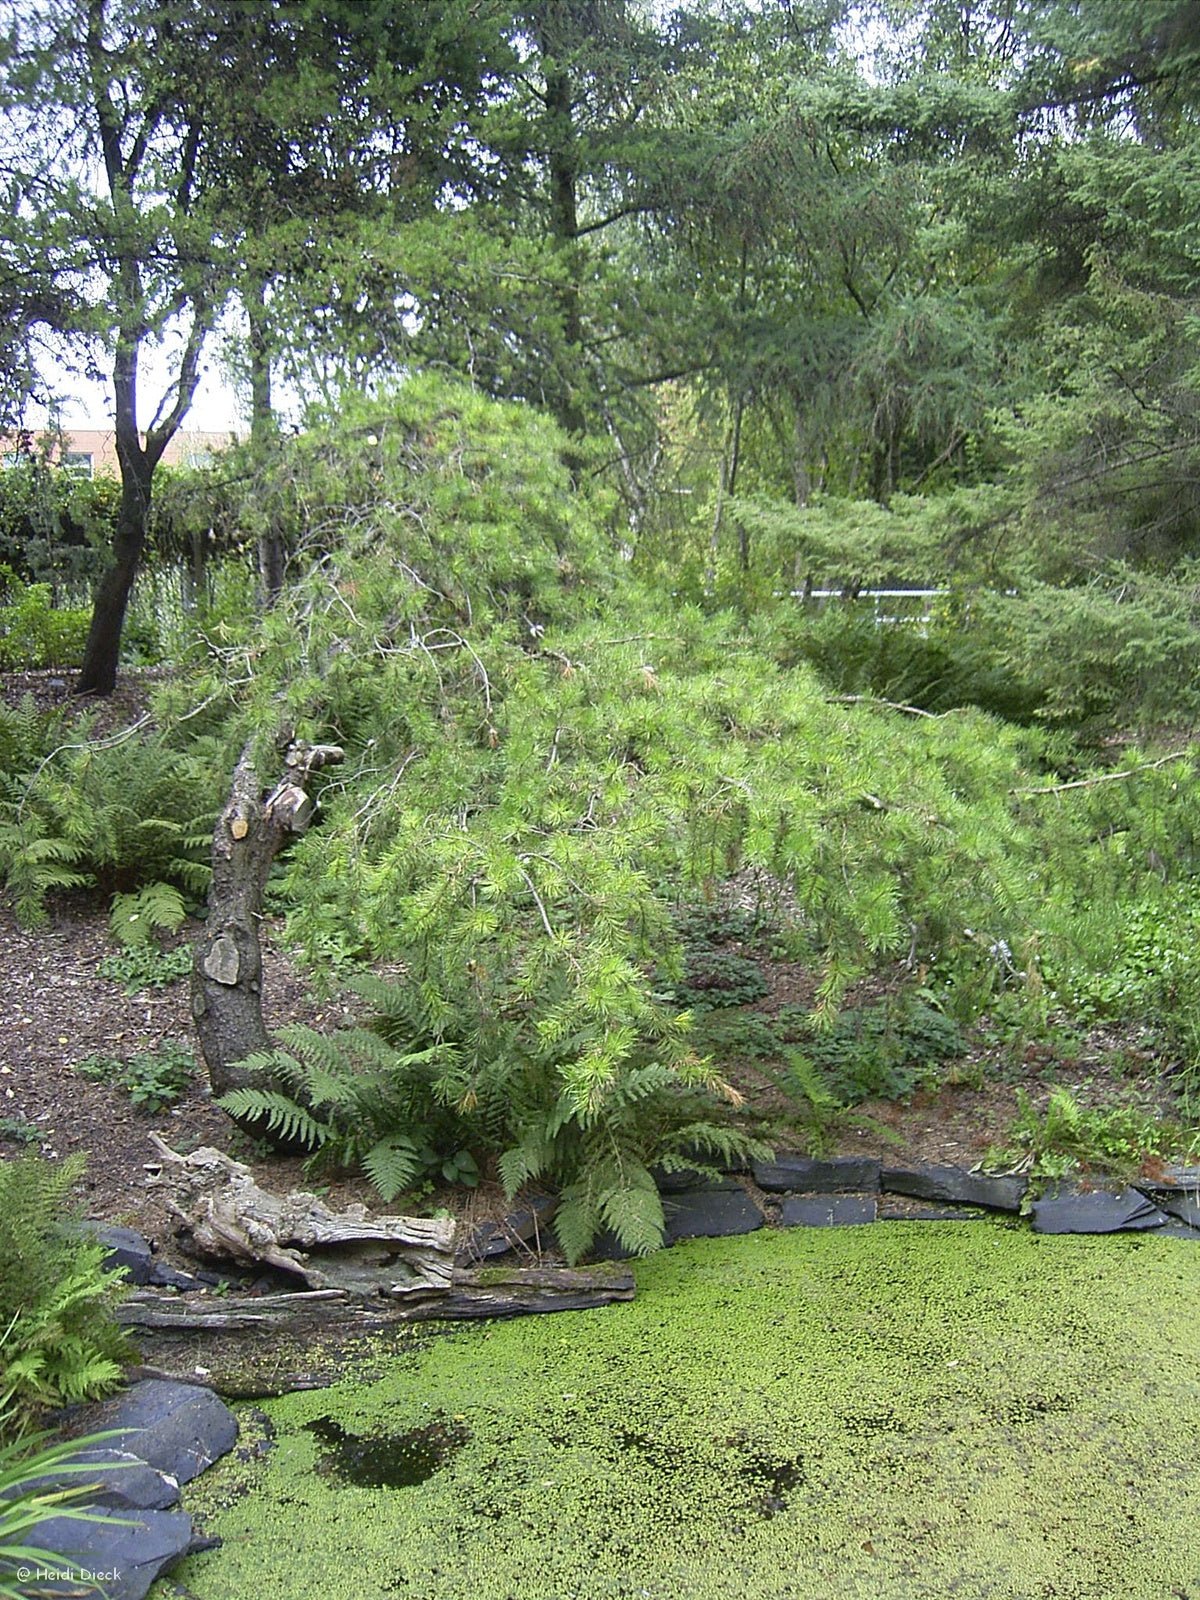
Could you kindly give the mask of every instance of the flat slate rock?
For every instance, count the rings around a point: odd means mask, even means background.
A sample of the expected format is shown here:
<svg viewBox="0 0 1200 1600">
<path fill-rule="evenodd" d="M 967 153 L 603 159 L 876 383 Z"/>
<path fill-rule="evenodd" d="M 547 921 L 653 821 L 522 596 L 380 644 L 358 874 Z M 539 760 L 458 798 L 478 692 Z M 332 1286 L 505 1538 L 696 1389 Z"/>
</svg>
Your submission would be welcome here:
<svg viewBox="0 0 1200 1600">
<path fill-rule="evenodd" d="M 883 1167 L 881 1175 L 882 1188 L 887 1191 L 914 1196 L 918 1198 L 1013 1212 L 1019 1211 L 1027 1188 L 1027 1181 L 1024 1177 L 979 1175 L 953 1166 L 922 1165 L 911 1168 Z"/>
<path fill-rule="evenodd" d="M 730 1187 L 698 1189 L 672 1195 L 664 1200 L 667 1242 L 673 1243 L 685 1238 L 734 1236 L 757 1230 L 765 1221 L 764 1214 L 743 1189 L 735 1185 Z"/>
<path fill-rule="evenodd" d="M 1200 1231 L 1183 1222 L 1169 1218 L 1163 1225 L 1155 1230 L 1155 1237 L 1170 1237 L 1188 1240 L 1195 1242 L 1200 1239 Z"/>
<path fill-rule="evenodd" d="M 167 1474 L 180 1484 L 190 1481 L 233 1447 L 239 1427 L 232 1413 L 211 1389 L 162 1379 L 142 1380 L 98 1407 L 91 1422 L 95 1431 L 119 1430 L 108 1447 L 133 1453 L 158 1471 Z"/>
<path fill-rule="evenodd" d="M 95 1463 L 95 1478 L 75 1471 L 53 1470 L 31 1482 L 30 1488 L 50 1489 L 88 1486 L 87 1503 L 122 1516 L 128 1510 L 165 1510 L 176 1504 L 180 1497 L 179 1485 L 173 1477 L 156 1469 L 131 1451 L 100 1445 L 74 1452 L 63 1462 L 64 1466 L 80 1463 Z"/>
<path fill-rule="evenodd" d="M 1143 1231 L 1162 1227 L 1167 1220 L 1164 1212 L 1137 1189 L 1126 1188 L 1116 1192 L 1108 1191 L 1060 1192 L 1034 1201 L 1031 1208 L 1033 1231 L 1045 1234 L 1104 1234 L 1125 1231 Z"/>
<path fill-rule="evenodd" d="M 874 1195 L 835 1193 L 822 1195 L 789 1195 L 783 1200 L 779 1218 L 780 1224 L 785 1227 L 800 1226 L 822 1227 L 859 1225 L 872 1223 L 876 1220 L 877 1202 Z"/>
<path fill-rule="evenodd" d="M 58 1561 L 43 1570 L 49 1575 L 37 1588 L 38 1595 L 82 1597 L 105 1596 L 109 1600 L 143 1600 L 155 1579 L 191 1550 L 194 1540 L 191 1517 L 180 1511 L 146 1510 L 132 1514 L 124 1524 L 88 1522 L 64 1516 L 49 1518 L 29 1530 L 25 1543 L 57 1553 Z"/>
<path fill-rule="evenodd" d="M 993 1215 L 985 1209 L 975 1206 L 905 1204 L 884 1200 L 879 1203 L 878 1219 L 882 1221 L 977 1221 L 988 1220 Z"/>
<path fill-rule="evenodd" d="M 727 1177 L 716 1177 L 690 1166 L 670 1171 L 655 1165 L 651 1170 L 651 1174 L 660 1193 L 673 1195 L 697 1190 L 732 1191 L 741 1187 L 734 1179 Z"/>
<path fill-rule="evenodd" d="M 752 1170 L 755 1183 L 765 1191 L 798 1193 L 873 1192 L 880 1188 L 881 1167 L 879 1160 L 855 1157 L 818 1159 L 798 1155 L 782 1154 L 770 1163 L 755 1163 Z"/>
<path fill-rule="evenodd" d="M 456 1260 L 464 1264 L 471 1264 L 503 1255 L 537 1240 L 546 1234 L 557 1208 L 557 1200 L 552 1197 L 539 1195 L 498 1222 L 485 1222 L 475 1229 L 468 1240 L 456 1253 Z"/>
<path fill-rule="evenodd" d="M 1161 1210 L 1179 1222 L 1187 1225 L 1188 1229 L 1200 1229 L 1200 1201 L 1195 1196 L 1180 1194 L 1165 1195 L 1160 1193 L 1156 1195 L 1156 1203 Z"/>
<path fill-rule="evenodd" d="M 124 1271 L 132 1284 L 139 1286 L 149 1285 L 155 1265 L 152 1247 L 145 1237 L 136 1230 L 128 1227 L 87 1220 L 81 1225 L 85 1231 L 106 1247 L 105 1269 Z"/>
<path fill-rule="evenodd" d="M 1200 1167 L 1166 1166 L 1151 1179 L 1139 1180 L 1140 1187 L 1157 1193 L 1162 1192 L 1189 1191 L 1200 1194 Z"/>
</svg>

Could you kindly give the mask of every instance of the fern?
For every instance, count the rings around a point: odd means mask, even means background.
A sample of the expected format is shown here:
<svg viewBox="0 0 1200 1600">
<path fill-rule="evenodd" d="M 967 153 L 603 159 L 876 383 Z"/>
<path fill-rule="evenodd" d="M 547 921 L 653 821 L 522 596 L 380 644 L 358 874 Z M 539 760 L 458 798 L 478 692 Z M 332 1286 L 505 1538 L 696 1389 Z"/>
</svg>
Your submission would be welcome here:
<svg viewBox="0 0 1200 1600">
<path fill-rule="evenodd" d="M 275 1090 L 245 1087 L 232 1090 L 217 1101 L 219 1106 L 240 1122 L 261 1124 L 271 1137 L 312 1150 L 319 1149 L 331 1135 L 327 1125 L 312 1116 L 308 1109 Z"/>
<path fill-rule="evenodd" d="M 360 1166 L 385 1202 L 454 1155 L 462 1163 L 462 1132 L 438 1109 L 436 1087 L 454 1052 L 447 1046 L 405 1054 L 368 1029 L 348 1028 L 327 1036 L 298 1023 L 279 1030 L 281 1039 L 290 1049 L 256 1053 L 240 1065 L 265 1079 L 263 1086 L 236 1089 L 217 1102 L 241 1122 L 259 1124 L 271 1137 L 306 1148 L 324 1166 Z"/>
<path fill-rule="evenodd" d="M 13 897 L 17 918 L 26 928 L 42 927 L 47 920 L 46 899 L 50 893 L 83 887 L 91 881 L 89 874 L 74 869 L 84 853 L 80 845 L 67 840 L 43 837 L 34 818 L 29 817 L 0 825 L 0 870 Z"/>
<path fill-rule="evenodd" d="M 643 1166 L 622 1167 L 614 1182 L 598 1194 L 598 1209 L 600 1221 L 613 1232 L 623 1248 L 637 1255 L 645 1255 L 658 1248 L 662 1241 L 664 1225 L 662 1199 L 651 1175 Z"/>
<path fill-rule="evenodd" d="M 0 1162 L 0 1322 L 10 1330 L 0 1345 L 0 1392 L 10 1391 L 13 1405 L 26 1416 L 37 1407 L 94 1397 L 115 1384 L 129 1346 L 113 1319 L 113 1308 L 122 1290 L 123 1276 L 104 1270 L 105 1247 L 84 1233 L 71 1220 L 70 1195 L 84 1168 L 81 1159 L 50 1164 L 33 1155 Z"/>
<path fill-rule="evenodd" d="M 115 894 L 110 912 L 110 928 L 114 936 L 127 949 L 141 948 L 148 944 L 156 931 L 175 932 L 184 922 L 187 914 L 182 895 L 173 885 L 158 880 L 133 892 Z"/>
<path fill-rule="evenodd" d="M 402 1135 L 389 1134 L 373 1145 L 362 1157 L 362 1167 L 383 1200 L 389 1203 L 398 1194 L 410 1187 L 421 1174 L 423 1165 L 418 1147 L 413 1140 Z"/>
<path fill-rule="evenodd" d="M 200 738 L 191 750 L 173 749 L 162 735 L 143 733 L 112 743 L 88 743 L 86 721 L 73 726 L 70 739 L 45 749 L 24 771 L 16 767 L 0 776 L 0 869 L 17 898 L 19 915 L 28 923 L 41 921 L 47 892 L 93 881 L 123 896 L 148 888 L 147 908 L 157 907 L 161 927 L 170 927 L 178 911 L 164 891 L 202 893 L 208 882 L 212 822 L 219 808 L 227 768 L 218 743 Z M 16 761 L 31 759 L 37 740 L 23 722 L 0 724 L 0 750 L 10 744 Z M 114 932 L 135 937 L 140 923 L 129 920 L 137 908 L 115 908 Z M 75 876 L 63 870 L 63 863 L 78 870 Z M 198 798 L 207 808 L 197 815 Z"/>
</svg>

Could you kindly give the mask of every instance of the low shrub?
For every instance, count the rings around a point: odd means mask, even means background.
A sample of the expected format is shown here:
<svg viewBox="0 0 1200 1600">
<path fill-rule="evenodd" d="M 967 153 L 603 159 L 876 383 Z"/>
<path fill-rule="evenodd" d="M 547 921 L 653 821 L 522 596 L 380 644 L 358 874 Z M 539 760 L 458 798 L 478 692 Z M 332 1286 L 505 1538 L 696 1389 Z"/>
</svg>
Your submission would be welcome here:
<svg viewBox="0 0 1200 1600">
<path fill-rule="evenodd" d="M 963 1054 L 966 1044 L 956 1022 L 922 999 L 905 994 L 840 1014 L 828 1029 L 809 1024 L 802 1054 L 822 1075 L 835 1100 L 848 1105 L 870 1098 L 901 1100 L 908 1098 L 921 1084 L 937 1077 L 944 1062 Z"/>
<path fill-rule="evenodd" d="M 1147 1158 L 1162 1158 L 1186 1150 L 1189 1138 L 1177 1124 L 1164 1121 L 1158 1113 L 1127 1104 L 1096 1108 L 1081 1105 L 1069 1089 L 1056 1086 L 1042 1111 L 1036 1109 L 1026 1091 L 1017 1089 L 1018 1113 L 1003 1145 L 989 1153 L 989 1166 L 1027 1165 L 1034 1180 L 1056 1180 L 1080 1169 L 1128 1180 L 1134 1177 Z"/>
<path fill-rule="evenodd" d="M 189 1048 L 179 1040 L 167 1040 L 151 1051 L 140 1052 L 126 1058 L 97 1055 L 89 1057 L 78 1063 L 75 1070 L 91 1081 L 107 1083 L 126 1092 L 135 1108 L 153 1114 L 178 1101 L 186 1091 L 195 1071 L 195 1059 Z"/>
<path fill-rule="evenodd" d="M 18 1424 L 40 1408 L 95 1398 L 117 1384 L 129 1346 L 112 1313 L 123 1288 L 123 1275 L 105 1270 L 105 1246 L 81 1230 L 73 1215 L 70 1194 L 84 1171 L 82 1157 L 54 1163 L 33 1154 L 0 1161 L 0 1326 L 8 1330 L 0 1348 L 0 1390 Z"/>
<path fill-rule="evenodd" d="M 50 585 L 42 583 L 25 584 L 8 567 L 0 567 L 0 670 L 21 670 L 76 666 L 81 662 L 90 620 L 87 610 L 55 608 Z"/>
</svg>

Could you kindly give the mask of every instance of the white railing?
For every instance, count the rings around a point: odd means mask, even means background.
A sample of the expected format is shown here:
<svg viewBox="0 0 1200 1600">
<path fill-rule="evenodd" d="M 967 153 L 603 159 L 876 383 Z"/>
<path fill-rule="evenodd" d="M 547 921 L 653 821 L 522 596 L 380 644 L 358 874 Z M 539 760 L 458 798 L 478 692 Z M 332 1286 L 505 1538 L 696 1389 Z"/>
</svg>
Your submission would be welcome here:
<svg viewBox="0 0 1200 1600">
<path fill-rule="evenodd" d="M 790 591 L 791 598 L 824 602 L 831 600 L 869 600 L 873 602 L 874 619 L 876 626 L 903 624 L 926 626 L 932 619 L 932 612 L 928 606 L 922 606 L 920 615 L 909 611 L 898 612 L 898 608 L 892 607 L 885 612 L 880 605 L 880 601 L 897 600 L 925 601 L 949 595 L 950 589 L 940 588 L 862 588 L 853 593 L 843 589 L 794 589 Z"/>
</svg>

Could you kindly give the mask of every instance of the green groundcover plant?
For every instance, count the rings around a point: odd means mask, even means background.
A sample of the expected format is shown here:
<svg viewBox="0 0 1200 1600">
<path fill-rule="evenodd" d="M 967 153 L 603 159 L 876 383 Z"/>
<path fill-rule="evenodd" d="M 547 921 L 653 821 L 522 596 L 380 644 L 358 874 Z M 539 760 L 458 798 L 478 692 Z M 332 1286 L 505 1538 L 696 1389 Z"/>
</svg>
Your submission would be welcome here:
<svg viewBox="0 0 1200 1600">
<path fill-rule="evenodd" d="M 678 1600 L 940 1600 L 1052 1595 L 1062 1600 L 1156 1600 L 1188 1590 L 1200 1565 L 1193 1397 L 1200 1375 L 1192 1245 L 1168 1238 L 1043 1238 L 1003 1222 L 960 1224 L 899 1223 L 694 1242 L 637 1265 L 638 1299 L 586 1313 L 477 1327 L 396 1351 L 365 1356 L 371 1376 L 266 1403 L 274 1448 L 233 1454 L 192 1490 L 188 1505 L 223 1547 L 188 1560 L 177 1575 L 196 1600 L 235 1600 L 266 1588 L 303 1600 L 350 1590 L 368 1600 L 410 1591 L 432 1600 Z M 287 1522 L 287 1549 L 271 1533 Z M 248 1407 L 243 1425 L 262 1428 Z"/>
</svg>

